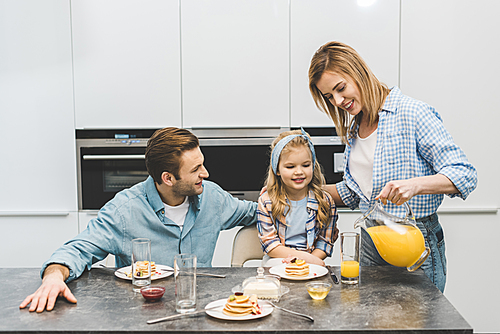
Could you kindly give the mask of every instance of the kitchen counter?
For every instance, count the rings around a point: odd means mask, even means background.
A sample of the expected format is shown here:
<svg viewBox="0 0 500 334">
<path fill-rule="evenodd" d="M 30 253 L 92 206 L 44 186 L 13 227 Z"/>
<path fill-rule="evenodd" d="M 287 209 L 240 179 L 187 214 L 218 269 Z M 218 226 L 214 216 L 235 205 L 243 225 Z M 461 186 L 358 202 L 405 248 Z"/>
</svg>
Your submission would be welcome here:
<svg viewBox="0 0 500 334">
<path fill-rule="evenodd" d="M 165 331 L 173 333 L 225 333 L 229 332 L 248 333 L 280 332 L 307 333 L 315 332 L 322 333 L 363 333 L 377 331 L 390 331 L 394 333 L 420 333 L 425 332 L 472 333 L 471 327 L 420 269 L 410 274 L 405 268 L 388 267 L 362 267 L 360 284 L 352 286 L 340 284 L 334 286 L 324 301 L 312 301 L 304 286 L 304 281 L 294 281 L 282 279 L 282 285 L 289 286 L 290 292 L 284 295 L 277 305 L 314 316 L 314 323 L 276 309 L 268 316 L 259 319 L 244 321 L 227 321 L 213 318 L 203 313 L 171 321 L 148 325 L 145 321 L 175 314 L 174 297 L 174 276 L 153 281 L 153 285 L 166 286 L 166 293 L 160 301 L 152 303 L 144 300 L 141 294 L 133 292 L 130 281 L 117 278 L 112 268 L 95 268 L 85 273 L 78 279 L 68 284 L 78 301 L 77 305 L 59 299 L 53 311 L 38 314 L 27 309 L 19 309 L 19 305 L 26 296 L 34 292 L 40 286 L 39 269 L 29 268 L 0 269 L 0 279 L 3 283 L 0 288 L 0 333 L 54 333 L 139 333 Z M 207 272 L 227 275 L 225 279 L 198 276 L 198 309 L 212 301 L 228 297 L 233 287 L 241 283 L 247 277 L 256 275 L 256 268 L 200 268 L 198 272 Z M 327 275 L 315 280 L 331 280 Z M 339 268 L 335 267 L 334 271 L 339 275 Z"/>
</svg>

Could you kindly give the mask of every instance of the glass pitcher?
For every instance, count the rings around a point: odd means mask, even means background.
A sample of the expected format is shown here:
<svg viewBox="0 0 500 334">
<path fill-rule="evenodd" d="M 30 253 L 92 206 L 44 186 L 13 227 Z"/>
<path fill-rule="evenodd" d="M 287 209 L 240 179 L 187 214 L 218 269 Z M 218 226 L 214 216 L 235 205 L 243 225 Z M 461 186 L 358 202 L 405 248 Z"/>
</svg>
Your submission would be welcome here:
<svg viewBox="0 0 500 334">
<path fill-rule="evenodd" d="M 406 217 L 402 218 L 393 215 L 383 210 L 383 204 L 378 200 L 362 217 L 358 218 L 354 224 L 354 228 L 361 227 L 369 234 L 381 257 L 390 264 L 399 267 L 406 267 L 408 271 L 414 271 L 422 265 L 430 253 L 430 248 L 425 246 L 423 234 L 417 226 L 411 209 L 407 202 L 404 203 L 406 210 Z"/>
</svg>

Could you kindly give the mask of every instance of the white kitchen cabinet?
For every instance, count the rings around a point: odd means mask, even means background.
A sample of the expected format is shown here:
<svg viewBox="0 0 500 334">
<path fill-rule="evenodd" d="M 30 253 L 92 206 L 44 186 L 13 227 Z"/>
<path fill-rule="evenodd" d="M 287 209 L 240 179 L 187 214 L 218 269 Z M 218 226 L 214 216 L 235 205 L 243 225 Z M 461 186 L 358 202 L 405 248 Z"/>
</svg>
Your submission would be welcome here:
<svg viewBox="0 0 500 334">
<path fill-rule="evenodd" d="M 318 110 L 310 94 L 308 82 L 308 71 L 311 59 L 315 51 L 321 46 L 330 41 L 340 41 L 353 47 L 364 59 L 378 78 L 389 86 L 398 85 L 399 53 L 399 22 L 400 0 L 382 0 L 374 1 L 372 5 L 364 7 L 360 5 L 361 1 L 303 0 L 291 0 L 291 126 L 331 126 L 333 123 L 325 114 Z"/>
<path fill-rule="evenodd" d="M 76 167 L 75 154 L 71 56 L 70 7 L 69 1 L 54 1 L 23 0 L 19 1 L 0 1 L 0 142 L 0 185 L 0 232 L 3 238 L 0 248 L 0 267 L 39 267 L 52 253 L 59 246 L 77 233 Z"/>
<path fill-rule="evenodd" d="M 149 0 L 145 1 L 123 0 L 73 0 L 72 7 L 75 104 L 76 128 L 157 128 L 167 126 L 181 126 L 180 70 L 179 0 Z"/>
<path fill-rule="evenodd" d="M 45 212 L 43 213 L 33 214 L 29 213 L 17 214 L 9 216 L 4 213 L 0 213 L 0 230 L 3 236 L 3 240 L 0 246 L 0 267 L 4 268 L 21 267 L 40 267 L 51 256 L 54 251 L 78 233 L 78 216 L 76 212 L 66 213 L 52 213 Z M 26 291 L 26 294 L 34 292 Z"/>
<path fill-rule="evenodd" d="M 73 101 L 70 20 L 70 1 L 53 0 L 53 1 L 22 0 L 20 1 L 0 1 L 0 158 L 0 214 L 16 214 L 20 212 L 53 212 L 66 213 L 77 211 L 76 187 L 76 164 Z M 25 243 L 17 245 L 19 248 L 26 247 Z M 3 222 L 3 229 L 9 225 Z"/>
<path fill-rule="evenodd" d="M 477 2 L 465 0 L 455 1 L 404 1 L 402 7 L 401 88 L 403 93 L 430 104 L 441 114 L 444 124 L 455 140 L 478 170 L 479 180 L 477 189 L 471 194 L 466 203 L 458 199 L 447 199 L 444 204 L 448 207 L 496 208 L 500 207 L 500 181 L 497 163 L 492 163 L 492 159 L 498 159 L 498 150 L 497 145 L 500 141 L 498 126 L 500 122 L 498 93 L 500 86 L 495 78 L 500 75 L 500 44 L 496 42 L 496 34 L 500 29 L 500 22 L 495 18 L 500 9 L 500 2 L 494 0 Z"/>
<path fill-rule="evenodd" d="M 289 125 L 289 13 L 288 0 L 182 0 L 181 8 L 183 126 L 188 127 L 276 127 Z"/>
<path fill-rule="evenodd" d="M 78 233 L 81 233 L 87 226 L 90 220 L 91 220 L 97 217 L 98 211 L 96 210 L 82 210 L 84 211 L 79 211 L 79 216 Z"/>
</svg>

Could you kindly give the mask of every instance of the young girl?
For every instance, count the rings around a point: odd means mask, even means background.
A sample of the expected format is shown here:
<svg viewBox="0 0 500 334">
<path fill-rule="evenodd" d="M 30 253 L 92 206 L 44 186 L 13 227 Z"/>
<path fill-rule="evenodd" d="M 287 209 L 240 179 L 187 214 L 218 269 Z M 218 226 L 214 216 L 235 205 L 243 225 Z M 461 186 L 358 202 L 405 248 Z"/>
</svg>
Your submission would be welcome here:
<svg viewBox="0 0 500 334">
<path fill-rule="evenodd" d="M 300 258 L 311 264 L 324 265 L 323 259 L 333 253 L 334 232 L 337 215 L 335 206 L 330 194 L 322 190 L 325 180 L 321 172 L 321 167 L 316 160 L 313 144 L 304 129 L 284 132 L 275 139 L 271 146 L 271 158 L 266 185 L 266 190 L 260 197 L 258 201 L 258 221 L 257 225 L 260 239 L 265 254 L 262 266 L 273 266 L 282 263 L 282 258 L 293 257 Z"/>
</svg>

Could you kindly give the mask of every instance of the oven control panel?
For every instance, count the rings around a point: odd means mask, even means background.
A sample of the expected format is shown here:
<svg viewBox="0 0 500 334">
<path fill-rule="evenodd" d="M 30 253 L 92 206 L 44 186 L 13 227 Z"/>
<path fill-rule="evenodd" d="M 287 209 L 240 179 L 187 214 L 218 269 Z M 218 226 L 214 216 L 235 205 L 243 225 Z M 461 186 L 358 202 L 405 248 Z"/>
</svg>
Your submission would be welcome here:
<svg viewBox="0 0 500 334">
<path fill-rule="evenodd" d="M 105 143 L 107 144 L 114 145 L 134 145 L 145 146 L 147 143 L 148 139 L 143 139 L 136 138 L 132 139 L 105 139 Z"/>
</svg>

